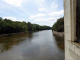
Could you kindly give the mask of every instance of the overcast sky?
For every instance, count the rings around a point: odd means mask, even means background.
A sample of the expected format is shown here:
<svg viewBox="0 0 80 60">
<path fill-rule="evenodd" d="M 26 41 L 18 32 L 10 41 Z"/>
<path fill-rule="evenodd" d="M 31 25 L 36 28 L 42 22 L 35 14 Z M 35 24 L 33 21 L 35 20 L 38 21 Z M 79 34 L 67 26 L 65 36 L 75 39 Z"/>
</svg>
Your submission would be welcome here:
<svg viewBox="0 0 80 60">
<path fill-rule="evenodd" d="M 0 0 L 0 17 L 11 19 L 14 21 L 23 21 L 28 22 L 28 21 L 32 23 L 35 23 L 41 25 L 46 25 L 51 26 L 55 23 L 57 19 L 64 16 L 63 4 L 63 0 Z"/>
</svg>

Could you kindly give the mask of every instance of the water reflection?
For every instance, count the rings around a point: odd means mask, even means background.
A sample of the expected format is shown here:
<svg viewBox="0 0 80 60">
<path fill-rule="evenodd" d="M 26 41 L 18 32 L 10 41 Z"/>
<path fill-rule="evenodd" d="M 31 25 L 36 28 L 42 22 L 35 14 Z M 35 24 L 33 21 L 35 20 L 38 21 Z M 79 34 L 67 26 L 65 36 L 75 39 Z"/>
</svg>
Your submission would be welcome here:
<svg viewBox="0 0 80 60">
<path fill-rule="evenodd" d="M 30 40 L 33 36 L 33 32 L 28 32 L 26 38 L 27 36 Z"/>
<path fill-rule="evenodd" d="M 64 52 L 62 52 L 63 50 L 63 46 L 62 48 L 63 44 L 63 38 L 57 37 L 58 36 L 53 36 L 52 31 L 50 30 L 43 30 L 45 31 L 31 32 L 27 34 L 24 34 L 13 36 L 8 37 L 0 38 L 0 49 L 1 53 L 0 54 L 0 60 L 6 60 L 4 59 L 9 60 L 64 60 Z"/>
<path fill-rule="evenodd" d="M 32 37 L 33 32 L 30 32 L 30 33 L 18 35 L 8 37 L 0 38 L 0 52 L 4 52 L 9 50 L 15 45 L 17 45 L 23 42 L 27 39 L 31 39 Z"/>
<path fill-rule="evenodd" d="M 55 39 L 57 45 L 59 49 L 63 50 L 64 52 L 64 37 L 59 36 L 55 35 L 53 35 Z"/>
</svg>

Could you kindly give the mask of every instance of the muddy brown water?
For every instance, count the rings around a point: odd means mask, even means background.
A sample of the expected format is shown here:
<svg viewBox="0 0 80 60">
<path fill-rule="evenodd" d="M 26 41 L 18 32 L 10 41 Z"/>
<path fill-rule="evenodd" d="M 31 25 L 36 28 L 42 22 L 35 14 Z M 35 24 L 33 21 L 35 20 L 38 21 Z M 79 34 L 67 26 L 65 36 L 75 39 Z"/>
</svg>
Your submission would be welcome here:
<svg viewBox="0 0 80 60">
<path fill-rule="evenodd" d="M 52 30 L 45 30 L 43 31 L 32 32 L 25 34 L 17 35 L 13 36 L 0 38 L 0 60 L 64 60 L 64 38 L 63 37 L 55 36 L 52 34 Z"/>
</svg>

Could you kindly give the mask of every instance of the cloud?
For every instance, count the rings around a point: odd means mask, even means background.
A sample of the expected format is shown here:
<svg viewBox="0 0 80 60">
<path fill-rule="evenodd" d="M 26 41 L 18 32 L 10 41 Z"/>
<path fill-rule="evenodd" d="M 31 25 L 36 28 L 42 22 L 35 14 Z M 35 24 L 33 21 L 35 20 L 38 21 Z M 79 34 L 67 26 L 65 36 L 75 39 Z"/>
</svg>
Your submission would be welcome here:
<svg viewBox="0 0 80 60">
<path fill-rule="evenodd" d="M 60 10 L 62 11 L 54 11 L 48 14 L 51 16 L 61 15 L 64 14 L 64 10 Z"/>
<path fill-rule="evenodd" d="M 61 17 L 51 17 L 49 18 L 38 18 L 33 21 L 38 23 L 37 24 L 50 26 L 52 27 L 52 26 L 57 20 L 58 19 Z"/>
<path fill-rule="evenodd" d="M 15 6 L 21 6 L 22 1 L 26 1 L 24 0 L 2 0 L 9 4 Z"/>
<path fill-rule="evenodd" d="M 40 12 L 48 10 L 45 8 L 39 8 L 39 10 Z"/>
<path fill-rule="evenodd" d="M 51 4 L 54 5 L 56 3 L 54 2 Z"/>
<path fill-rule="evenodd" d="M 33 21 L 54 21 L 58 19 L 59 18 L 55 18 L 54 17 L 50 18 L 38 18 Z"/>
<path fill-rule="evenodd" d="M 53 18 L 55 17 L 51 18 L 48 18 L 48 21 L 52 21 L 57 20 L 57 18 Z"/>
<path fill-rule="evenodd" d="M 57 6 L 59 5 L 55 5 L 55 8 L 59 7 Z"/>
<path fill-rule="evenodd" d="M 45 18 L 38 18 L 33 21 L 47 21 L 47 19 Z"/>
<path fill-rule="evenodd" d="M 58 4 L 54 4 L 56 3 L 54 1 L 51 5 L 51 8 L 57 8 L 58 6 Z"/>
<path fill-rule="evenodd" d="M 47 16 L 45 14 L 41 13 L 35 15 L 31 15 L 29 19 L 34 19 L 40 17 L 42 17 Z"/>
<path fill-rule="evenodd" d="M 45 0 L 40 0 L 43 1 Z"/>
<path fill-rule="evenodd" d="M 13 21 L 21 21 L 23 20 L 19 20 L 14 17 L 3 17 L 3 19 L 7 18 L 5 19 L 11 19 Z"/>
</svg>

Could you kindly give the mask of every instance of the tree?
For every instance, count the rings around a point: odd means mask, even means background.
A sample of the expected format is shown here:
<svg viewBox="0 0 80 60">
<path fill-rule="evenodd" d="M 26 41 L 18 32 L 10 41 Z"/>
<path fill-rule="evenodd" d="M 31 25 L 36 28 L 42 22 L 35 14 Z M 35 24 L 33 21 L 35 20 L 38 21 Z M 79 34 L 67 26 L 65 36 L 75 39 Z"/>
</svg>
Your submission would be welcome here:
<svg viewBox="0 0 80 60">
<path fill-rule="evenodd" d="M 60 18 L 56 21 L 52 27 L 52 30 L 57 31 L 63 31 L 64 29 L 64 17 L 63 17 L 61 18 Z"/>
<path fill-rule="evenodd" d="M 17 21 L 13 21 L 9 19 L 2 19 L 0 16 L 0 34 L 2 34 L 6 33 L 4 34 L 13 33 L 21 32 L 30 31 L 43 30 L 51 29 L 51 27 L 47 26 L 41 26 L 37 24 L 32 24 L 29 22 L 27 23 L 23 21 L 24 22 Z"/>
<path fill-rule="evenodd" d="M 30 22 L 28 22 L 27 25 L 28 31 L 32 31 L 32 26 Z"/>
</svg>

